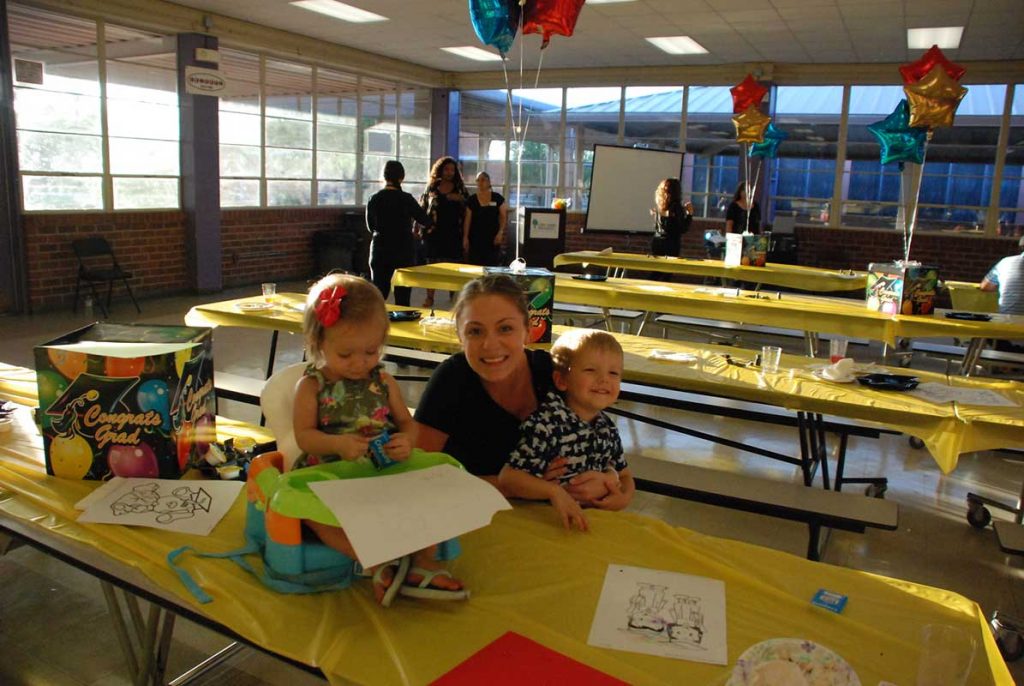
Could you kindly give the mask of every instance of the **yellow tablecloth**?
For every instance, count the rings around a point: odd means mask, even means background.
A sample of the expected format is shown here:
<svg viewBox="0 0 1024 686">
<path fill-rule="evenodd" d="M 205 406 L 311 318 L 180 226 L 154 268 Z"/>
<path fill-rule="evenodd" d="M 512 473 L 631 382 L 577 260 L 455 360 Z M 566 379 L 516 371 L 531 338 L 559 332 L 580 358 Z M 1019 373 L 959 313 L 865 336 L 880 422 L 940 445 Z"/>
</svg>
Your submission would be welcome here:
<svg viewBox="0 0 1024 686">
<path fill-rule="evenodd" d="M 807 291 L 825 292 L 832 291 L 864 291 L 866 287 L 867 272 L 844 273 L 840 271 L 795 265 L 769 263 L 763 267 L 739 266 L 726 266 L 723 260 L 658 257 L 633 253 L 603 253 L 596 251 L 577 251 L 557 255 L 554 259 L 554 266 L 573 265 L 590 265 L 639 271 L 651 271 L 680 274 L 702 277 L 721 277 L 755 283 L 772 285 Z"/>
<path fill-rule="evenodd" d="M 595 648 L 585 644 L 608 564 L 626 564 L 723 579 L 726 588 L 728 652 L 730 664 L 750 645 L 774 637 L 806 637 L 831 648 L 848 659 L 864 684 L 873 685 L 883 679 L 902 684 L 913 684 L 922 625 L 941 622 L 962 627 L 978 639 L 980 647 L 968 683 L 973 686 L 1013 684 L 977 604 L 955 593 L 806 560 L 756 546 L 703 535 L 639 515 L 592 511 L 590 534 L 566 533 L 556 523 L 549 505 L 522 505 L 497 515 L 491 525 L 462 537 L 463 555 L 452 564 L 454 573 L 466 580 L 474 595 L 468 602 L 446 603 L 400 599 L 390 610 L 377 607 L 365 582 L 349 590 L 312 596 L 277 595 L 227 561 L 186 557 L 183 563 L 215 601 L 199 607 L 164 562 L 168 551 L 187 544 L 205 551 L 226 551 L 241 545 L 244 514 L 242 497 L 208 538 L 151 529 L 77 523 L 73 504 L 99 484 L 50 478 L 42 472 L 42 444 L 24 409 L 17 427 L 0 441 L 0 525 L 16 522 L 47 541 L 80 543 L 85 555 L 108 558 L 140 572 L 156 587 L 179 598 L 178 602 L 276 653 L 319 667 L 333 683 L 345 680 L 368 684 L 422 684 L 437 678 L 509 629 L 632 684 L 725 684 L 732 668 Z M 841 616 L 812 606 L 808 600 L 822 587 L 849 595 L 849 603 Z"/>
<path fill-rule="evenodd" d="M 726 364 L 724 354 L 748 360 L 754 353 L 723 346 L 704 345 L 616 333 L 626 353 L 623 380 L 770 404 L 794 411 L 807 411 L 857 420 L 920 438 L 943 471 L 947 473 L 955 468 L 960 454 L 983 450 L 1024 446 L 1024 384 L 913 371 L 921 381 L 992 390 L 1017 403 L 1012 407 L 935 404 L 907 394 L 868 389 L 856 384 L 835 384 L 815 378 L 811 372 L 823 362 L 796 355 L 783 355 L 781 375 L 763 375 L 758 370 Z M 190 325 L 221 325 L 293 331 L 301 330 L 301 315 L 288 304 L 302 301 L 299 294 L 283 294 L 282 307 L 266 313 L 242 313 L 236 305 L 252 298 L 195 306 L 185 318 Z M 451 353 L 460 349 L 453 329 L 425 329 L 418 322 L 392 323 L 388 341 L 390 345 L 434 352 Z M 654 350 L 698 355 L 700 361 L 692 365 L 649 358 Z M 876 366 L 878 371 L 908 373 L 905 369 Z M 556 338 L 569 327 L 555 326 Z M 446 317 L 448 312 L 436 311 L 437 316 Z"/>
<path fill-rule="evenodd" d="M 995 315 L 990 322 L 976 322 L 948 319 L 943 316 L 888 315 L 867 309 L 862 301 L 785 293 L 778 299 L 763 294 L 685 284 L 675 284 L 635 279 L 609 279 L 603 282 L 576 280 L 560 273 L 556 277 L 555 302 L 647 311 L 864 338 L 894 344 L 897 337 L 924 338 L 935 337 L 982 338 L 1024 338 L 1024 316 Z M 451 263 L 440 263 L 396 270 L 393 285 L 455 290 L 482 273 L 481 267 Z"/>
</svg>

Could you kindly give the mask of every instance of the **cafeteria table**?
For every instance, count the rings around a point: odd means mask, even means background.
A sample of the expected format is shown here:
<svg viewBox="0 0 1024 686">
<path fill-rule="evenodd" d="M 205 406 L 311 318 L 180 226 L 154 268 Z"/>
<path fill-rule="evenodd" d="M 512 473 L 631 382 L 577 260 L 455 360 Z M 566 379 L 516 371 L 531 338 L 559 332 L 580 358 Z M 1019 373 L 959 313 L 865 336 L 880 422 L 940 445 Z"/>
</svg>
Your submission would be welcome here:
<svg viewBox="0 0 1024 686">
<path fill-rule="evenodd" d="M 780 374 L 762 374 L 759 369 L 728 363 L 749 361 L 753 354 L 734 348 L 615 333 L 625 350 L 624 382 L 769 405 L 793 412 L 836 417 L 920 438 L 944 473 L 953 470 L 961 453 L 1024 446 L 1024 383 L 957 377 L 915 370 L 920 381 L 990 391 L 1000 395 L 1012 403 L 1009 408 L 955 403 L 936 404 L 912 395 L 870 389 L 854 384 L 840 384 L 819 379 L 813 373 L 823 362 L 797 355 L 783 355 Z M 238 306 L 259 301 L 258 297 L 195 305 L 185 317 L 190 326 L 225 326 L 301 332 L 303 294 L 280 294 L 276 308 L 265 312 L 246 312 Z M 445 353 L 457 352 L 459 345 L 453 327 L 444 325 L 448 313 L 435 311 L 440 326 L 424 326 L 422 322 L 392 322 L 387 344 L 400 348 Z M 692 364 L 656 358 L 658 352 L 670 355 L 693 355 Z M 872 365 L 865 370 L 907 371 Z M 555 326 L 556 336 L 570 327 Z"/>
<path fill-rule="evenodd" d="M 739 655 L 751 645 L 779 636 L 815 640 L 846 658 L 864 684 L 913 683 L 920 655 L 922 626 L 939 623 L 957 626 L 974 637 L 979 648 L 967 682 L 970 686 L 1010 686 L 1013 682 L 980 609 L 972 600 L 945 590 L 820 563 L 749 544 L 708 536 L 629 512 L 590 511 L 590 533 L 567 533 L 557 525 L 549 505 L 517 503 L 513 510 L 498 513 L 489 525 L 461 537 L 463 553 L 451 566 L 474 593 L 468 602 L 444 603 L 401 598 L 388 610 L 373 602 L 370 584 L 358 582 L 351 589 L 316 595 L 278 595 L 229 561 L 185 556 L 179 561 L 215 599 L 199 606 L 166 563 L 167 553 L 185 544 L 209 552 L 233 550 L 243 542 L 244 503 L 241 497 L 208 537 L 139 527 L 79 523 L 73 504 L 100 484 L 60 479 L 44 474 L 42 441 L 28 407 L 20 407 L 14 429 L 0 437 L 0 529 L 145 598 L 170 616 L 183 615 L 311 670 L 319 670 L 331 683 L 425 684 L 442 675 L 508 631 L 514 631 L 549 648 L 631 684 L 694 684 L 724 686 Z M 586 642 L 609 564 L 659 569 L 722 580 L 725 584 L 728 664 L 722 666 L 598 648 Z M 0 398 L 29 400 L 21 387 L 32 371 L 6 365 L 0 367 Z M 839 615 L 809 603 L 821 587 L 849 596 L 845 609 Z M 169 635 L 155 632 L 148 648 L 170 649 Z M 258 427 L 235 426 L 236 431 L 260 433 Z"/>
<path fill-rule="evenodd" d="M 614 275 L 623 276 L 622 272 L 659 272 L 709 278 L 723 278 L 764 285 L 770 285 L 797 290 L 818 292 L 841 291 L 865 291 L 868 273 L 849 270 L 836 270 L 778 263 L 769 263 L 762 267 L 755 267 L 742 265 L 728 266 L 723 260 L 668 257 L 609 251 L 575 251 L 556 255 L 553 264 L 556 269 L 561 266 L 572 265 L 605 267 L 615 271 Z"/>
</svg>

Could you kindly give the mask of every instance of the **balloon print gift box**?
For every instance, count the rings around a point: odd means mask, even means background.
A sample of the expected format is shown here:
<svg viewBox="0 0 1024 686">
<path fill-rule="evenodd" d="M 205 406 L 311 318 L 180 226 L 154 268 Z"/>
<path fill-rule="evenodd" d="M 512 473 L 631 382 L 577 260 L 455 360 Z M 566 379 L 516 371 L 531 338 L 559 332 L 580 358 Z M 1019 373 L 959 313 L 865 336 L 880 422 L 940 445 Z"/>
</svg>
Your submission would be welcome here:
<svg viewBox="0 0 1024 686">
<path fill-rule="evenodd" d="M 190 462 L 204 452 L 215 436 L 215 404 L 211 329 L 194 327 L 95 323 L 34 348 L 40 404 L 37 420 L 43 432 L 47 473 L 64 478 L 101 480 L 112 476 L 155 478 L 178 478 Z"/>
<path fill-rule="evenodd" d="M 485 273 L 501 273 L 513 278 L 526 294 L 530 319 L 529 343 L 544 343 L 551 342 L 552 328 L 552 317 L 554 300 L 555 276 L 550 270 L 538 268 L 529 268 L 518 270 L 501 267 L 485 267 Z"/>
</svg>

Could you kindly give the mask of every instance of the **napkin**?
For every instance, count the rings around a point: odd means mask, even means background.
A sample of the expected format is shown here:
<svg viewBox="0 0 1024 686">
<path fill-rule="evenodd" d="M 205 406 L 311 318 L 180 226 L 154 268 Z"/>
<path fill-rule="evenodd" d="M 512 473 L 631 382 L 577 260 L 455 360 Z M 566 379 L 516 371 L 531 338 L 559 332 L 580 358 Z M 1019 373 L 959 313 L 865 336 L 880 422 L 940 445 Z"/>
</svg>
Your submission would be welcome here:
<svg viewBox="0 0 1024 686">
<path fill-rule="evenodd" d="M 613 249 L 612 247 L 608 247 L 598 252 L 600 253 L 597 254 L 604 255 L 609 255 L 613 253 Z"/>
<path fill-rule="evenodd" d="M 687 363 L 693 363 L 697 361 L 698 356 L 694 354 L 655 349 L 648 353 L 648 358 L 658 360 L 673 361 Z"/>
<path fill-rule="evenodd" d="M 851 379 L 853 372 L 854 362 L 852 358 L 842 358 L 835 363 L 823 368 L 821 373 L 824 378 L 835 381 L 847 381 Z"/>
</svg>

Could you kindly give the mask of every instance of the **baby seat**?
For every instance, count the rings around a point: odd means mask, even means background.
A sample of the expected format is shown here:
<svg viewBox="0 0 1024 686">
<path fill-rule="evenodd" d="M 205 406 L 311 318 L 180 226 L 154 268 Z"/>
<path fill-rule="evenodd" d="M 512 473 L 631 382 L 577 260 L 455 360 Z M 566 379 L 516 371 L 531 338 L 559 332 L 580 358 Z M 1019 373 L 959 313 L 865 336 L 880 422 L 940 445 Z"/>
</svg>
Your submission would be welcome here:
<svg viewBox="0 0 1024 686">
<path fill-rule="evenodd" d="M 192 594 L 203 604 L 213 600 L 177 563 L 178 557 L 191 550 L 201 557 L 228 558 L 278 592 L 289 593 L 312 593 L 347 588 L 358 571 L 358 562 L 320 542 L 310 531 L 302 529 L 302 520 L 306 519 L 332 526 L 339 526 L 338 520 L 309 487 L 310 483 L 324 480 L 358 478 L 400 473 L 445 464 L 463 468 L 460 463 L 447 454 L 414 450 L 407 461 L 394 464 L 379 471 L 368 461 L 337 461 L 284 472 L 284 455 L 279 452 L 264 453 L 250 463 L 246 488 L 245 546 L 225 553 L 201 553 L 188 546 L 171 551 L 167 558 L 169 564 Z M 437 560 L 451 560 L 459 554 L 458 540 L 450 540 L 439 544 Z M 261 555 L 263 570 L 256 570 L 246 558 L 250 555 Z"/>
</svg>

